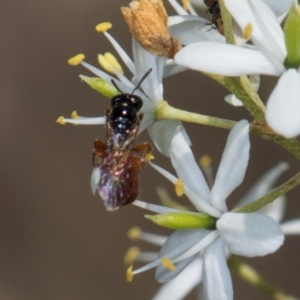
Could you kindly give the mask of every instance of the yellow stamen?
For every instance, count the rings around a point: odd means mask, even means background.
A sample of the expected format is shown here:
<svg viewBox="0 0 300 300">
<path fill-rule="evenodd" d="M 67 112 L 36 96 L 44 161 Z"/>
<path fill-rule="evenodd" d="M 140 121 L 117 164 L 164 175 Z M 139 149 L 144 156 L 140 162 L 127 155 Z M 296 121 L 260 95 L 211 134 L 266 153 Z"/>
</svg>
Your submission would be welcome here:
<svg viewBox="0 0 300 300">
<path fill-rule="evenodd" d="M 71 118 L 74 119 L 79 119 L 79 117 L 76 111 L 73 111 L 71 114 Z"/>
<path fill-rule="evenodd" d="M 127 265 L 132 265 L 140 253 L 140 248 L 135 246 L 131 247 L 130 247 L 125 255 L 124 260 L 124 264 Z"/>
<path fill-rule="evenodd" d="M 79 54 L 73 57 L 68 60 L 68 64 L 75 66 L 79 65 L 83 60 L 84 60 L 85 56 L 84 54 Z"/>
<path fill-rule="evenodd" d="M 182 3 L 184 10 L 188 11 L 190 2 L 190 0 L 182 0 Z"/>
<path fill-rule="evenodd" d="M 118 62 L 116 58 L 110 53 L 108 52 L 103 55 L 99 54 L 98 57 L 98 61 L 99 63 L 106 71 L 114 74 L 116 69 L 122 73 L 123 73 L 122 67 L 121 66 Z"/>
<path fill-rule="evenodd" d="M 104 32 L 111 28 L 112 26 L 113 25 L 109 22 L 104 22 L 99 24 L 95 27 L 96 29 L 96 31 L 100 32 Z"/>
<path fill-rule="evenodd" d="M 118 61 L 117 60 L 114 55 L 109 52 L 106 52 L 104 55 L 105 58 L 111 65 L 122 73 L 124 73 L 122 68 Z"/>
<path fill-rule="evenodd" d="M 132 269 L 134 267 L 131 266 L 127 269 L 126 274 L 126 278 L 128 282 L 131 282 L 133 278 L 134 275 Z"/>
<path fill-rule="evenodd" d="M 246 41 L 247 40 L 251 37 L 253 30 L 253 28 L 251 24 L 249 22 L 244 29 L 243 32 L 243 37 Z"/>
<path fill-rule="evenodd" d="M 167 269 L 170 271 L 175 271 L 176 269 L 176 268 L 169 258 L 165 257 L 164 256 L 161 260 L 161 264 Z"/>
<path fill-rule="evenodd" d="M 208 155 L 205 155 L 201 157 L 199 161 L 200 166 L 203 168 L 205 168 L 209 166 L 209 164 L 210 166 L 212 162 L 212 158 Z"/>
<path fill-rule="evenodd" d="M 56 120 L 56 124 L 57 123 L 61 125 L 65 125 L 66 123 L 65 118 L 62 116 L 61 116 Z"/>
<path fill-rule="evenodd" d="M 141 233 L 141 228 L 136 226 L 137 227 L 133 227 L 128 231 L 127 235 L 130 239 L 134 241 L 137 240 Z"/>
<path fill-rule="evenodd" d="M 184 193 L 184 184 L 182 180 L 182 179 L 179 178 L 175 184 L 175 191 L 177 196 L 181 197 Z"/>
<path fill-rule="evenodd" d="M 144 158 L 146 162 L 147 162 L 154 159 L 154 157 L 151 153 L 147 153 L 145 156 L 145 158 Z"/>
</svg>

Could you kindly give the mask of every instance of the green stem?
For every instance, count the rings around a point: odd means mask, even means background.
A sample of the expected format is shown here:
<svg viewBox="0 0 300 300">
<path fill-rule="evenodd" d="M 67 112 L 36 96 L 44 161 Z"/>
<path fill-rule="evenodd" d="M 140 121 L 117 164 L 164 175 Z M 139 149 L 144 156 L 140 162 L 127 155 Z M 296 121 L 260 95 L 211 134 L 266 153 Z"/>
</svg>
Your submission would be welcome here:
<svg viewBox="0 0 300 300">
<path fill-rule="evenodd" d="M 251 114 L 260 124 L 265 124 L 265 116 L 264 118 L 265 107 L 263 103 L 257 94 L 253 89 L 246 75 L 239 77 L 226 77 L 221 79 L 224 83 L 223 85 L 236 95 L 237 98 L 243 102 L 244 106 Z M 233 27 L 232 18 L 230 14 L 225 5 L 224 0 L 218 0 L 220 6 L 226 42 L 229 44 L 235 45 L 235 40 Z"/>
<path fill-rule="evenodd" d="M 223 119 L 195 113 L 188 112 L 183 110 L 177 109 L 169 105 L 166 101 L 162 101 L 158 108 L 156 112 L 156 116 L 155 120 L 158 121 L 165 119 L 181 120 L 181 121 L 194 123 L 204 125 L 216 127 L 226 129 L 231 129 L 236 123 L 235 121 Z M 287 139 L 277 135 L 265 126 L 254 124 L 250 125 L 250 131 L 251 133 L 259 136 L 264 139 L 268 140 L 272 140 L 294 155 L 300 160 L 300 144 L 297 140 L 293 139 Z"/>
<path fill-rule="evenodd" d="M 195 113 L 193 113 L 178 109 L 171 106 L 165 101 L 163 101 L 159 106 L 156 112 L 156 121 L 159 121 L 165 119 L 181 120 L 181 121 L 194 123 L 204 125 L 212 126 L 225 129 L 230 129 L 237 123 L 234 121 L 228 120 L 215 117 L 208 116 Z"/>
<path fill-rule="evenodd" d="M 255 201 L 240 208 L 234 210 L 234 212 L 239 213 L 247 213 L 254 212 L 260 209 L 270 203 L 271 203 L 279 197 L 283 195 L 300 184 L 300 172 L 299 172 L 287 181 L 264 196 Z"/>
<path fill-rule="evenodd" d="M 282 290 L 266 280 L 253 268 L 239 259 L 236 255 L 231 255 L 228 261 L 228 266 L 240 277 L 253 286 L 261 290 L 270 296 L 275 300 L 300 300 L 292 296 L 286 294 Z"/>
<path fill-rule="evenodd" d="M 225 87 L 233 93 L 237 98 L 243 102 L 244 106 L 258 122 L 263 125 L 265 124 L 265 107 L 258 95 L 254 90 L 247 76 L 243 76 L 239 77 L 225 77 Z"/>
<path fill-rule="evenodd" d="M 224 0 L 219 0 L 218 2 L 220 6 L 223 24 L 226 41 L 227 43 L 231 44 L 235 44 L 234 32 L 233 31 L 232 18 L 230 14 L 225 5 L 225 4 Z"/>
</svg>

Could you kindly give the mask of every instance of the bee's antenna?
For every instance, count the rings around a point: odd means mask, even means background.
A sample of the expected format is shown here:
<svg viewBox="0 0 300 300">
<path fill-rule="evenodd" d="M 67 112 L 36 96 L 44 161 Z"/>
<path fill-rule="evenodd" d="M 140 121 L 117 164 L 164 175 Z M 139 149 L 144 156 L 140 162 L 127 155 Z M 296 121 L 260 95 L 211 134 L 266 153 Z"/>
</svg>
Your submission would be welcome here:
<svg viewBox="0 0 300 300">
<path fill-rule="evenodd" d="M 151 73 L 152 69 L 151 67 L 144 75 L 139 82 L 132 92 L 133 95 L 134 91 L 138 89 L 147 76 Z"/>
<path fill-rule="evenodd" d="M 119 88 L 116 83 L 112 78 L 111 81 L 114 86 L 119 92 L 123 94 L 123 93 Z"/>
</svg>

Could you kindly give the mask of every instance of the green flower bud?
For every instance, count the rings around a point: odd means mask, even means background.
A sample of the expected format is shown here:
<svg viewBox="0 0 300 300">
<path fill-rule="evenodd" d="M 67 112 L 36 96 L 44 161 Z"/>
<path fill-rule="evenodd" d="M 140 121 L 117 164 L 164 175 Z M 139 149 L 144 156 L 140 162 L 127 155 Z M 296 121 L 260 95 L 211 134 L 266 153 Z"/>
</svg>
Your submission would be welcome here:
<svg viewBox="0 0 300 300">
<path fill-rule="evenodd" d="M 84 81 L 92 88 L 104 96 L 110 99 L 115 96 L 121 93 L 111 84 L 100 78 L 96 77 L 90 77 L 82 75 L 78 76 Z"/>
<path fill-rule="evenodd" d="M 299 7 L 295 7 L 293 4 L 292 6 L 286 20 L 284 28 L 286 48 L 287 50 L 287 56 L 285 60 L 284 64 L 286 68 L 294 68 L 298 69 L 300 65 L 300 11 Z"/>
<path fill-rule="evenodd" d="M 178 212 L 171 212 L 171 213 L 152 215 L 145 215 L 146 218 L 151 220 L 155 223 L 161 226 L 173 229 L 179 229 L 183 230 L 192 229 L 199 229 L 203 228 L 208 229 L 216 229 L 216 223 L 217 219 L 210 216 L 206 214 L 200 213 Z"/>
</svg>

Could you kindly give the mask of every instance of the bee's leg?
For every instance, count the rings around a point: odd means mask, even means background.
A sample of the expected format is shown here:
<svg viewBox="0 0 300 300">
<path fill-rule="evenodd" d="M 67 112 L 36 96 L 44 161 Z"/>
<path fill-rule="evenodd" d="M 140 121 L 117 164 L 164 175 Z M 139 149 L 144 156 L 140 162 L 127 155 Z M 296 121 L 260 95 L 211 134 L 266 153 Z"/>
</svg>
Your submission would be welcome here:
<svg viewBox="0 0 300 300">
<path fill-rule="evenodd" d="M 140 121 L 142 121 L 143 117 L 144 117 L 144 113 L 142 111 L 138 116 Z"/>
<path fill-rule="evenodd" d="M 151 144 L 147 142 L 145 142 L 143 143 L 138 145 L 132 149 L 135 152 L 140 152 L 145 151 L 145 153 L 146 155 L 151 153 L 153 149 Z"/>
<path fill-rule="evenodd" d="M 105 154 L 106 148 L 107 148 L 105 143 L 99 140 L 96 140 L 95 139 L 93 152 L 92 159 L 93 166 L 99 166 Z"/>
<path fill-rule="evenodd" d="M 145 154 L 143 158 L 139 158 L 140 160 L 140 168 L 141 168 L 151 159 L 153 159 L 153 157 L 151 157 L 151 153 L 153 148 L 152 147 L 150 143 L 146 142 L 143 143 L 138 145 L 132 149 L 135 152 L 140 152 L 145 151 Z"/>
</svg>

